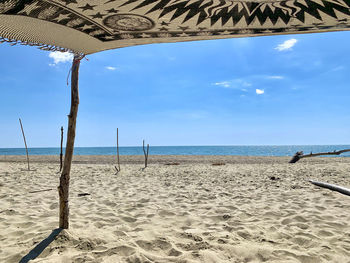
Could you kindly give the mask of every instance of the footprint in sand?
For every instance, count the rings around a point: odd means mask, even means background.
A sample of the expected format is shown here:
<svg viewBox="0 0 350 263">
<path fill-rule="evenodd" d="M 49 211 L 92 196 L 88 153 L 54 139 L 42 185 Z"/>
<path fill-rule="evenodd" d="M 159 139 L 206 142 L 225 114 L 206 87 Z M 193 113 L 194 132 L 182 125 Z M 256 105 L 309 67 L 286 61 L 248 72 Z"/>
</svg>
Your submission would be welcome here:
<svg viewBox="0 0 350 263">
<path fill-rule="evenodd" d="M 158 214 L 160 215 L 158 216 L 164 217 L 173 216 L 177 215 L 174 213 L 166 210 L 161 210 Z"/>
<path fill-rule="evenodd" d="M 320 235 L 322 237 L 330 237 L 334 236 L 334 233 L 333 233 L 329 231 L 324 230 L 320 230 L 318 233 L 318 235 Z"/>
<path fill-rule="evenodd" d="M 244 239 L 249 239 L 251 238 L 251 234 L 249 232 L 245 230 L 240 230 L 242 231 L 237 231 L 237 234 Z"/>
<path fill-rule="evenodd" d="M 144 229 L 139 227 L 136 228 L 131 231 L 134 232 L 139 232 L 144 231 Z"/>
<path fill-rule="evenodd" d="M 50 210 L 56 210 L 58 207 L 58 203 L 54 203 L 49 206 Z"/>
<path fill-rule="evenodd" d="M 307 222 L 307 219 L 303 218 L 305 217 L 300 216 L 297 216 L 293 217 L 294 222 L 295 221 L 304 223 Z"/>
<path fill-rule="evenodd" d="M 24 235 L 24 231 L 14 231 L 8 234 L 11 236 L 23 236 Z"/>
<path fill-rule="evenodd" d="M 79 255 L 77 256 L 72 258 L 73 261 L 71 262 L 78 263 L 93 262 L 94 262 L 94 258 L 93 258 L 89 256 L 85 256 Z"/>
<path fill-rule="evenodd" d="M 79 243 L 75 248 L 76 248 L 83 251 L 89 251 L 94 250 L 95 246 L 96 246 L 94 242 L 86 240 L 84 240 L 80 242 Z"/>
<path fill-rule="evenodd" d="M 137 221 L 137 219 L 132 217 L 122 217 L 122 220 L 129 223 L 133 223 Z"/>
<path fill-rule="evenodd" d="M 164 251 L 168 251 L 171 247 L 172 249 L 172 245 L 164 239 L 163 238 L 159 238 L 151 241 L 140 240 L 136 241 L 136 244 L 143 249 L 147 251 L 157 251 L 161 250 Z"/>
<path fill-rule="evenodd" d="M 309 229 L 310 226 L 307 224 L 296 222 L 297 223 L 293 222 L 287 226 L 289 227 L 287 228 L 292 227 L 296 227 L 303 230 Z"/>
<path fill-rule="evenodd" d="M 284 219 L 281 221 L 282 226 L 283 225 L 289 225 L 292 221 L 292 219 L 288 218 Z"/>
<path fill-rule="evenodd" d="M 229 242 L 227 240 L 220 238 L 216 241 L 220 244 L 226 244 Z"/>
<path fill-rule="evenodd" d="M 309 247 L 312 243 L 313 245 L 312 239 L 311 239 L 304 237 L 300 236 L 296 236 L 292 238 L 293 243 L 294 243 L 300 246 L 305 247 Z"/>
<path fill-rule="evenodd" d="M 102 228 L 107 225 L 107 224 L 100 221 L 99 222 L 95 222 L 93 225 L 97 228 Z"/>
<path fill-rule="evenodd" d="M 28 228 L 33 226 L 36 225 L 34 222 L 26 222 L 22 223 L 19 223 L 15 226 L 22 228 Z"/>
<path fill-rule="evenodd" d="M 193 233 L 183 232 L 185 233 L 181 233 L 180 236 L 180 237 L 190 239 L 197 242 L 203 241 L 203 238 L 198 235 L 192 234 Z"/>
<path fill-rule="evenodd" d="M 136 251 L 135 248 L 123 245 L 122 246 L 118 246 L 107 250 L 105 251 L 94 252 L 94 254 L 99 256 L 102 257 L 114 255 L 124 256 L 125 257 L 133 255 Z"/>
<path fill-rule="evenodd" d="M 119 237 L 123 236 L 127 236 L 127 234 L 123 231 L 121 231 L 117 230 L 113 232 L 113 234 Z"/>
<path fill-rule="evenodd" d="M 201 250 L 210 249 L 211 247 L 209 243 L 204 241 L 200 241 L 202 242 L 197 242 L 183 243 L 177 243 L 176 246 L 181 248 L 187 251 L 191 251 L 198 252 L 196 251 Z"/>
<path fill-rule="evenodd" d="M 178 257 L 178 256 L 182 255 L 182 252 L 177 250 L 173 248 L 171 249 L 170 250 L 167 255 L 170 256 L 174 257 Z"/>
<path fill-rule="evenodd" d="M 315 206 L 315 208 L 321 211 L 323 211 L 327 209 L 326 207 L 320 206 Z"/>
</svg>

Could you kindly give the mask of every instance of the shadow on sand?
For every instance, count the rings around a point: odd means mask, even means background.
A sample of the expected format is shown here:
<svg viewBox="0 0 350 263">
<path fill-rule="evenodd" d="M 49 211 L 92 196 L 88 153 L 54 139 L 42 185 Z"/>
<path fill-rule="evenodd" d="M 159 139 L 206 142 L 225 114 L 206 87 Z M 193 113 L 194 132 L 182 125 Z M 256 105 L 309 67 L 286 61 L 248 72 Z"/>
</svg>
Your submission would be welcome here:
<svg viewBox="0 0 350 263">
<path fill-rule="evenodd" d="M 63 229 L 61 228 L 56 228 L 58 229 L 54 229 L 50 235 L 45 239 L 42 241 L 26 255 L 21 259 L 19 263 L 26 263 L 30 261 L 30 260 L 34 260 L 36 258 L 43 252 L 45 248 L 51 244 L 60 233 Z"/>
</svg>

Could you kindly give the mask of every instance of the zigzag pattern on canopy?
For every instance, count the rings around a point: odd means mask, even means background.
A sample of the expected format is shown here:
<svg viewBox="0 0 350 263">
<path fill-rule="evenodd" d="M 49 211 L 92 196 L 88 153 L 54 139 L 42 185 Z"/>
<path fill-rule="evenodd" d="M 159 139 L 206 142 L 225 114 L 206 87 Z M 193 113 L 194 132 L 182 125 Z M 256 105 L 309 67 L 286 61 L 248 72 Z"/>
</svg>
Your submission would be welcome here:
<svg viewBox="0 0 350 263">
<path fill-rule="evenodd" d="M 18 40 L 27 43 L 43 43 L 44 49 L 46 44 L 48 49 L 58 46 L 64 49 L 69 49 L 88 54 L 104 50 L 141 44 L 198 40 L 265 35 L 350 30 L 350 0 L 242 0 L 238 1 L 234 0 L 96 0 L 92 1 L 86 0 L 0 0 L 0 35 L 3 41 L 14 41 Z M 32 23 L 33 30 L 27 29 L 22 23 Z M 45 29 L 38 30 L 41 24 L 45 23 Z M 51 35 L 54 31 L 56 35 L 57 43 Z"/>
</svg>

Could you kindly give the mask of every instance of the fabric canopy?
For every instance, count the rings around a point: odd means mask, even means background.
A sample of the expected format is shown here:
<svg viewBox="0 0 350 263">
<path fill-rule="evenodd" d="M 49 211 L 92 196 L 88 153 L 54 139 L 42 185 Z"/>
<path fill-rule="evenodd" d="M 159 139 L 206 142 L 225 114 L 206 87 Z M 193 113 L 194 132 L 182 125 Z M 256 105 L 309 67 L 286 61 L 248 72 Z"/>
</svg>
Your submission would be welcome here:
<svg viewBox="0 0 350 263">
<path fill-rule="evenodd" d="M 51 0 L 0 0 L 0 41 L 33 45 L 49 50 L 68 50 L 78 53 L 89 54 L 104 50 L 136 45 L 154 43 L 174 42 L 252 36 L 350 30 L 350 0 L 199 0 Z"/>
</svg>

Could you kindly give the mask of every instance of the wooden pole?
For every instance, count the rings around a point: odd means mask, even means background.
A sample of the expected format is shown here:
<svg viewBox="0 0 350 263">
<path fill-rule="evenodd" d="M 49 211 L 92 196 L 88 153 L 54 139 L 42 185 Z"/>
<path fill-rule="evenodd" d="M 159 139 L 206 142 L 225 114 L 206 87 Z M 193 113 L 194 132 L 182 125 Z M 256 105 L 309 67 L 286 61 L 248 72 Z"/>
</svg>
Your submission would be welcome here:
<svg viewBox="0 0 350 263">
<path fill-rule="evenodd" d="M 68 127 L 66 147 L 64 162 L 62 172 L 60 179 L 60 184 L 58 188 L 59 196 L 59 227 L 64 229 L 68 229 L 69 225 L 69 187 L 70 173 L 73 154 L 75 137 L 76 126 L 77 112 L 78 114 L 79 99 L 78 80 L 79 76 L 80 56 L 76 55 L 75 54 L 72 65 L 71 78 L 71 104 L 70 113 L 68 116 Z"/>
<path fill-rule="evenodd" d="M 63 131 L 63 127 L 61 125 L 61 140 L 60 155 L 60 170 L 58 171 L 61 171 L 63 166 L 63 133 L 64 135 Z"/>
<path fill-rule="evenodd" d="M 147 154 L 146 161 L 146 165 L 147 167 L 149 153 L 149 144 L 147 144 Z"/>
<path fill-rule="evenodd" d="M 22 124 L 20 117 L 19 120 L 20 124 L 23 137 L 26 151 L 27 161 L 28 167 L 28 171 L 30 170 L 29 157 L 27 145 L 25 136 Z"/>
<path fill-rule="evenodd" d="M 120 164 L 119 149 L 119 132 L 117 127 L 117 159 L 118 169 L 118 173 L 120 170 Z"/>
<path fill-rule="evenodd" d="M 149 151 L 149 144 L 147 144 L 147 152 L 145 149 L 145 143 L 143 139 L 143 150 L 145 158 L 145 165 L 144 169 L 147 168 L 148 159 Z"/>
</svg>

